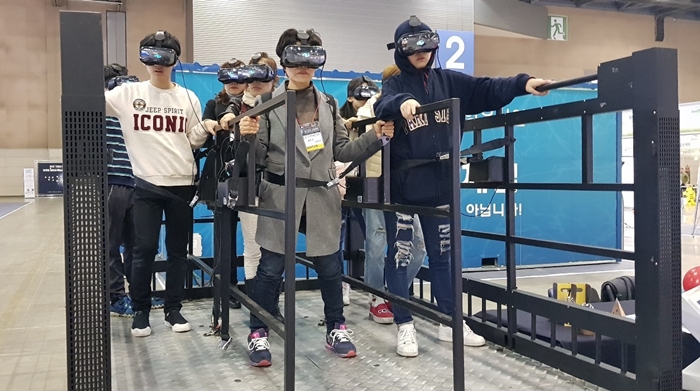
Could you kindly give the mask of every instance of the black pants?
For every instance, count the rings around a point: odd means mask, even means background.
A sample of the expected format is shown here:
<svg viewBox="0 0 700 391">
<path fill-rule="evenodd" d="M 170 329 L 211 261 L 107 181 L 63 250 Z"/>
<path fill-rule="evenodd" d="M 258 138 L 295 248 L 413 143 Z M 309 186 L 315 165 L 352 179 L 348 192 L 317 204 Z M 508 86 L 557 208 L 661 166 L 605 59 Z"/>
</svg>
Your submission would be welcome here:
<svg viewBox="0 0 700 391">
<path fill-rule="evenodd" d="M 150 311 L 151 305 L 151 289 L 152 267 L 158 251 L 159 237 L 163 213 L 165 213 L 165 225 L 166 233 L 165 240 L 167 255 L 165 304 L 165 313 L 175 309 L 181 309 L 181 302 L 184 297 L 184 288 L 187 266 L 187 248 L 189 240 L 189 233 L 192 228 L 193 218 L 193 211 L 185 200 L 189 200 L 194 196 L 195 188 L 191 186 L 162 187 L 174 195 L 177 199 L 153 193 L 138 187 L 135 190 L 134 213 L 134 221 L 136 229 L 136 234 L 132 272 L 132 280 L 131 293 L 134 311 Z"/>
<path fill-rule="evenodd" d="M 134 188 L 117 185 L 112 185 L 109 190 L 108 204 L 109 212 L 109 257 L 110 279 L 110 298 L 113 302 L 126 295 L 124 277 L 126 276 L 127 281 L 132 285 L 131 272 L 133 256 L 134 238 L 133 208 L 134 198 Z M 124 250 L 124 256 L 123 261 L 120 248 L 123 244 Z"/>
<path fill-rule="evenodd" d="M 314 264 L 318 276 L 322 298 L 324 303 L 324 313 L 328 332 L 335 328 L 335 324 L 344 324 L 342 290 L 341 270 L 336 253 L 317 257 L 308 257 Z M 285 265 L 284 254 L 275 253 L 261 247 L 262 254 L 256 276 L 254 280 L 253 300 L 268 312 L 272 312 L 274 305 L 277 290 L 282 279 Z M 251 313 L 250 320 L 251 332 L 260 328 L 269 329 L 263 322 Z M 286 278 L 295 278 L 294 274 Z"/>
</svg>

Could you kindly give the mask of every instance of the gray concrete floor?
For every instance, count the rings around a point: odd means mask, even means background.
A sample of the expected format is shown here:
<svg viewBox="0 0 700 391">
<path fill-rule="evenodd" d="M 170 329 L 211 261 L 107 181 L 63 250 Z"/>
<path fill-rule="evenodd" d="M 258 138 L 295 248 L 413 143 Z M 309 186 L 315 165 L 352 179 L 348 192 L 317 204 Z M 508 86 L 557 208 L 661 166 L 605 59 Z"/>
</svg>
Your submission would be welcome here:
<svg viewBox="0 0 700 391">
<path fill-rule="evenodd" d="M 63 199 L 38 199 L 19 209 L 0 218 L 0 274 L 5 282 L 0 285 L 0 382 L 0 390 L 66 390 L 66 365 L 63 231 Z M 520 289 L 544 295 L 553 282 L 574 280 L 588 283 L 599 289 L 602 282 L 620 275 L 634 275 L 633 263 L 625 262 L 620 264 L 519 270 L 517 284 Z M 700 264 L 699 250 L 700 238 L 684 235 L 682 239 L 682 272 Z M 489 271 L 469 274 L 474 277 L 505 285 L 505 271 Z M 353 295 L 353 311 L 365 311 L 357 309 L 366 305 L 366 296 L 356 291 Z M 113 332 L 128 329 L 129 319 L 112 318 Z M 0 198 L 0 203 L 23 203 L 21 198 Z M 692 224 L 693 211 L 686 211 L 683 224 Z M 625 231 L 627 250 L 631 244 L 632 228 Z M 191 319 L 192 324 L 206 324 L 208 319 Z M 153 317 L 161 313 L 154 310 L 152 323 L 162 321 Z M 119 354 L 120 345 L 114 343 L 113 350 Z"/>
</svg>

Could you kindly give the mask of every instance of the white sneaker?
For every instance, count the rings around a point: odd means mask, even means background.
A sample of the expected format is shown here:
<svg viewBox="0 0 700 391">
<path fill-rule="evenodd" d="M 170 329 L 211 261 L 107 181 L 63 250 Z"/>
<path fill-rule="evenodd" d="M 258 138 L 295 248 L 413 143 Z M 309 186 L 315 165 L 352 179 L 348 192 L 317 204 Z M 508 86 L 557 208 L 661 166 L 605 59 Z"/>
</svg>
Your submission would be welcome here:
<svg viewBox="0 0 700 391">
<path fill-rule="evenodd" d="M 349 284 L 344 282 L 342 284 L 342 288 L 343 302 L 345 306 L 351 305 L 350 304 L 350 294 L 351 288 Z"/>
<path fill-rule="evenodd" d="M 464 345 L 472 347 L 479 347 L 485 345 L 485 339 L 481 336 L 473 332 L 470 327 L 466 325 L 466 321 L 463 324 L 463 329 Z M 440 324 L 438 332 L 438 340 L 446 342 L 452 342 L 452 328 Z"/>
<path fill-rule="evenodd" d="M 407 323 L 399 326 L 398 330 L 397 341 L 397 346 L 396 351 L 398 355 L 405 357 L 416 357 L 418 354 L 418 347 L 416 335 L 416 331 L 413 323 Z"/>
</svg>

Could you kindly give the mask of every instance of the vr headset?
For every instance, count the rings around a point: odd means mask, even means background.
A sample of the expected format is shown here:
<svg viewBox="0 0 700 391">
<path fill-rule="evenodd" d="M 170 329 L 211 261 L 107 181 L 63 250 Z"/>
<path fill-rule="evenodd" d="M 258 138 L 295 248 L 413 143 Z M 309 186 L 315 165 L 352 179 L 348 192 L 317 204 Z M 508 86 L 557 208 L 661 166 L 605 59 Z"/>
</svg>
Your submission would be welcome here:
<svg viewBox="0 0 700 391">
<path fill-rule="evenodd" d="M 251 83 L 256 81 L 263 82 L 269 82 L 275 79 L 275 75 L 272 69 L 268 66 L 264 64 L 256 64 L 254 65 L 248 65 L 237 68 L 223 68 L 218 71 L 217 76 L 219 81 L 224 84 L 234 83 L 241 84 Z"/>
<path fill-rule="evenodd" d="M 408 56 L 416 53 L 431 52 L 436 50 L 439 48 L 440 40 L 437 33 L 430 31 L 417 31 L 422 23 L 415 15 L 410 17 L 409 21 L 409 25 L 413 28 L 414 32 L 401 35 L 397 42 L 388 43 L 387 47 L 389 50 L 396 49 L 401 55 Z"/>
<path fill-rule="evenodd" d="M 313 69 L 322 67 L 326 61 L 326 50 L 321 46 L 312 46 L 308 44 L 309 34 L 305 32 L 297 31 L 297 37 L 301 44 L 300 46 L 296 45 L 290 45 L 285 48 L 282 54 L 282 66 L 289 68 L 304 67 Z"/>
<path fill-rule="evenodd" d="M 252 65 L 247 65 L 239 69 L 239 73 L 243 78 L 245 83 L 260 82 L 269 82 L 274 80 L 276 75 L 274 73 L 271 67 L 265 64 L 254 64 Z"/>
<path fill-rule="evenodd" d="M 155 34 L 156 46 L 145 46 L 140 48 L 140 61 L 147 66 L 159 65 L 167 67 L 173 66 L 177 63 L 178 57 L 177 53 L 173 49 L 162 47 L 161 41 L 165 40 L 165 34 L 163 31 L 159 31 Z"/>
<path fill-rule="evenodd" d="M 352 94 L 353 97 L 358 100 L 367 100 L 371 98 L 379 93 L 379 88 L 372 86 L 367 86 L 363 85 L 356 88 L 355 89 Z"/>
<path fill-rule="evenodd" d="M 128 83 L 134 83 L 139 82 L 139 81 L 138 77 L 134 76 L 119 76 L 112 78 L 107 81 L 107 90 L 111 90 L 123 84 Z"/>
</svg>

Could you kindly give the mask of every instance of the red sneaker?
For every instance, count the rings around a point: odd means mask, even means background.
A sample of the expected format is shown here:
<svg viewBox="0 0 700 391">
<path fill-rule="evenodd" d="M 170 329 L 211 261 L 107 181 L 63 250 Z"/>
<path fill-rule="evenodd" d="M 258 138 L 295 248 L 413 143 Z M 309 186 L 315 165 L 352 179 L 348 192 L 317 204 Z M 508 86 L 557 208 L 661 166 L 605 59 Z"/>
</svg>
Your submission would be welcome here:
<svg viewBox="0 0 700 391">
<path fill-rule="evenodd" d="M 394 321 L 394 317 L 392 312 L 389 308 L 386 302 L 382 301 L 377 305 L 378 301 L 373 301 L 370 305 L 370 316 L 372 319 L 374 321 L 381 324 L 392 324 Z"/>
</svg>

